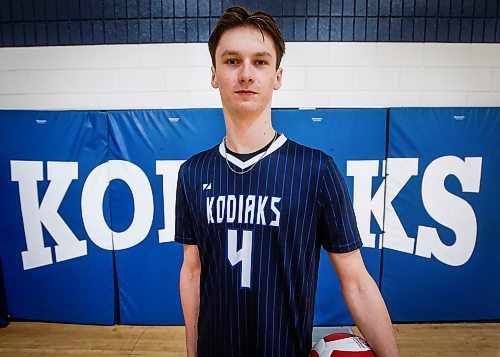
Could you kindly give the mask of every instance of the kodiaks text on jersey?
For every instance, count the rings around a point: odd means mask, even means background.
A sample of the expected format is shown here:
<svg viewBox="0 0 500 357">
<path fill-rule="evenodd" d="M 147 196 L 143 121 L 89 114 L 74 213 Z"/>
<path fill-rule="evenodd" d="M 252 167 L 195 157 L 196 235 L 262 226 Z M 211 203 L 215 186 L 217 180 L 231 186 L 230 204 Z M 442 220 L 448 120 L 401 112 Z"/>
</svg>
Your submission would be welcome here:
<svg viewBox="0 0 500 357">
<path fill-rule="evenodd" d="M 226 195 L 228 196 L 206 197 L 206 207 L 208 224 L 223 223 L 253 224 L 260 225 L 279 226 L 280 216 L 280 206 L 281 197 L 250 195 Z"/>
</svg>

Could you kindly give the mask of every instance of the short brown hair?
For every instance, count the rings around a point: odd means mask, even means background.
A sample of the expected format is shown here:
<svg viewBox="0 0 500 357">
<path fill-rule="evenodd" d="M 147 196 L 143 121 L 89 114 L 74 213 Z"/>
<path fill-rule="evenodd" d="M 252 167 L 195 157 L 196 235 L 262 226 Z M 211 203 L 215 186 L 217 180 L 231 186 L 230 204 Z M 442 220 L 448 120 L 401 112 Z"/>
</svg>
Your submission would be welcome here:
<svg viewBox="0 0 500 357">
<path fill-rule="evenodd" d="M 281 32 L 274 18 L 270 15 L 262 11 L 257 11 L 251 14 L 245 9 L 238 6 L 228 8 L 225 12 L 219 19 L 209 38 L 208 44 L 213 66 L 215 67 L 215 52 L 222 34 L 229 29 L 237 27 L 252 26 L 260 30 L 264 37 L 264 32 L 268 33 L 274 41 L 275 49 L 277 57 L 276 68 L 277 70 L 280 66 L 281 60 L 285 52 L 285 43 Z"/>
</svg>

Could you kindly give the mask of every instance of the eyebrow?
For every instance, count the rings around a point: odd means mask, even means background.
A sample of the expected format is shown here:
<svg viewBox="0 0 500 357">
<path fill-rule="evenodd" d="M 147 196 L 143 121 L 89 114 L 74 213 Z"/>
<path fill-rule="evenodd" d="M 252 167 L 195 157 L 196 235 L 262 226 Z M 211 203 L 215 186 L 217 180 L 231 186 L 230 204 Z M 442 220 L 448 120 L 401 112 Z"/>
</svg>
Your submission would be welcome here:
<svg viewBox="0 0 500 357">
<path fill-rule="evenodd" d="M 221 57 L 228 56 L 237 56 L 241 54 L 237 51 L 233 50 L 225 50 L 221 55 Z M 272 56 L 269 52 L 265 51 L 261 51 L 263 52 L 258 52 L 254 53 L 254 56 L 261 57 L 267 57 L 265 56 L 272 58 Z"/>
</svg>

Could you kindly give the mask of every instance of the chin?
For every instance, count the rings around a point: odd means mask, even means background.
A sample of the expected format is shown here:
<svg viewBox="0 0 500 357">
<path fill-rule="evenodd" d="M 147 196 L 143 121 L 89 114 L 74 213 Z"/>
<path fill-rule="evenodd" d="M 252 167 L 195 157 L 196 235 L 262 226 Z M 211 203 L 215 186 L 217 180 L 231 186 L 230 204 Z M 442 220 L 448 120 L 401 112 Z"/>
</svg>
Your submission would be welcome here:
<svg viewBox="0 0 500 357">
<path fill-rule="evenodd" d="M 236 106 L 235 108 L 235 112 L 248 115 L 249 114 L 258 114 L 262 112 L 264 108 L 255 104 L 256 103 L 243 103 L 241 104 Z"/>
</svg>

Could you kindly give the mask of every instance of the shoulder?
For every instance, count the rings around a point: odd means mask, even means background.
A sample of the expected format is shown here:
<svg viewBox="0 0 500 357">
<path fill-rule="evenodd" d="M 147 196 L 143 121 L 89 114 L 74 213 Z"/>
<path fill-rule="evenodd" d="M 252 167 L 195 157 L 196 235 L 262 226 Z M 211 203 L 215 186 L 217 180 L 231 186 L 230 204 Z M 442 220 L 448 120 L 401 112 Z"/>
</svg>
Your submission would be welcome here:
<svg viewBox="0 0 500 357">
<path fill-rule="evenodd" d="M 186 160 L 180 167 L 180 173 L 183 175 L 187 175 L 190 171 L 198 168 L 202 169 L 203 168 L 199 165 L 203 165 L 206 161 L 212 157 L 218 154 L 219 143 L 217 145 L 209 149 L 200 152 L 195 154 Z"/>
<path fill-rule="evenodd" d="M 309 159 L 309 160 L 316 161 L 322 169 L 327 165 L 330 161 L 333 162 L 333 157 L 326 153 L 322 150 L 307 145 L 301 144 L 291 139 L 287 138 L 287 144 L 289 145 L 288 149 L 289 153 L 294 152 L 300 153 Z"/>
</svg>

